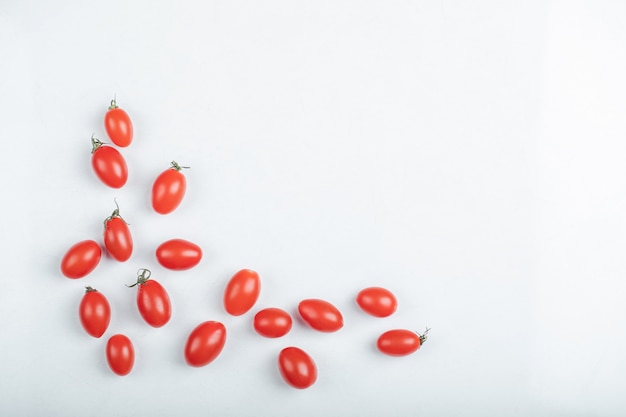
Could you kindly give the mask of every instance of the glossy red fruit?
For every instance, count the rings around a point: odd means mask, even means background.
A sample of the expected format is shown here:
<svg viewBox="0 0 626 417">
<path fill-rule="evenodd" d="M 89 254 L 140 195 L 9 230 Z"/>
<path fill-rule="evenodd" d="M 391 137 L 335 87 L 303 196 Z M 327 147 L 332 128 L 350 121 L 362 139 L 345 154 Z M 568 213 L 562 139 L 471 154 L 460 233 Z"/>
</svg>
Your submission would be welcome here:
<svg viewBox="0 0 626 417">
<path fill-rule="evenodd" d="M 117 106 L 116 99 L 112 100 L 104 119 L 105 129 L 109 137 L 116 146 L 125 147 L 129 146 L 133 138 L 133 126 L 130 118 L 126 112 Z"/>
<path fill-rule="evenodd" d="M 197 326 L 190 334 L 187 340 L 184 353 L 185 359 L 188 365 L 196 367 L 204 366 L 215 360 L 222 350 L 225 344 L 226 338 L 226 328 L 222 323 L 215 321 L 206 321 Z"/>
<path fill-rule="evenodd" d="M 395 330 L 390 330 L 380 335 L 377 341 L 377 348 L 383 353 L 392 356 L 404 356 L 412 353 L 419 349 L 422 344 L 426 341 L 429 328 L 421 335 L 413 331 L 405 329 L 393 329 Z"/>
<path fill-rule="evenodd" d="M 74 279 L 81 278 L 93 271 L 100 261 L 102 253 L 100 246 L 93 240 L 84 240 L 73 245 L 65 254 L 61 262 L 61 271 L 66 277 Z"/>
<path fill-rule="evenodd" d="M 130 373 L 134 364 L 135 354 L 133 345 L 131 341 L 127 336 L 120 334 L 112 335 L 109 339 L 106 346 L 106 356 L 109 367 L 116 375 L 124 376 Z"/>
<path fill-rule="evenodd" d="M 167 214 L 173 212 L 181 203 L 186 191 L 186 179 L 181 170 L 189 167 L 182 167 L 172 160 L 171 167 L 162 172 L 156 179 L 153 185 L 151 198 L 153 209 L 160 214 Z"/>
<path fill-rule="evenodd" d="M 343 317 L 339 310 L 333 305 L 325 300 L 315 299 L 305 299 L 300 302 L 298 306 L 298 311 L 303 320 L 311 327 L 316 330 L 324 332 L 333 332 L 337 331 L 343 327 Z"/>
<path fill-rule="evenodd" d="M 100 338 L 104 334 L 108 327 L 110 322 L 111 314 L 110 304 L 104 295 L 96 290 L 88 286 L 79 306 L 79 316 L 82 326 L 88 334 L 96 338 Z"/>
<path fill-rule="evenodd" d="M 242 269 L 235 274 L 229 281 L 225 290 L 224 297 L 224 306 L 226 311 L 233 316 L 238 316 L 243 314 L 250 310 L 256 302 L 260 293 L 260 280 L 259 276 L 255 271 L 248 269 Z"/>
<path fill-rule="evenodd" d="M 278 308 L 267 308 L 259 311 L 254 317 L 253 326 L 257 333 L 265 337 L 272 338 L 277 338 L 286 335 L 290 330 L 292 326 L 292 317 L 285 311 Z"/>
<path fill-rule="evenodd" d="M 117 149 L 106 145 L 96 138 L 92 137 L 92 157 L 91 161 L 94 172 L 101 181 L 108 186 L 114 188 L 120 188 L 124 186 L 128 178 L 128 171 L 125 159 Z"/>
<path fill-rule="evenodd" d="M 387 317 L 393 314 L 397 308 L 397 300 L 393 293 L 384 288 L 378 287 L 370 287 L 364 289 L 359 292 L 356 298 L 357 304 L 360 306 L 362 310 L 371 315 L 377 317 Z"/>
<path fill-rule="evenodd" d="M 281 375 L 287 384 L 295 388 L 302 389 L 308 388 L 316 382 L 317 376 L 317 369 L 313 360 L 306 352 L 299 348 L 295 347 L 287 347 L 280 352 L 278 360 L 278 365 Z"/>
<path fill-rule="evenodd" d="M 111 256 L 118 261 L 123 262 L 129 259 L 133 251 L 133 242 L 131 233 L 127 223 L 121 217 L 119 213 L 119 208 L 116 208 L 111 215 L 104 222 L 104 241 L 105 247 Z"/>
<path fill-rule="evenodd" d="M 199 246 L 191 242 L 181 239 L 171 239 L 158 246 L 156 250 L 156 256 L 157 260 L 163 267 L 177 271 L 190 269 L 198 264 L 202 257 L 202 251 Z"/>
<path fill-rule="evenodd" d="M 145 268 L 138 271 L 138 277 L 137 282 L 129 287 L 138 286 L 137 297 L 137 305 L 140 314 L 147 323 L 154 327 L 162 327 L 171 319 L 171 304 L 168 294 L 163 286 L 158 282 L 150 279 L 151 272 Z"/>
</svg>

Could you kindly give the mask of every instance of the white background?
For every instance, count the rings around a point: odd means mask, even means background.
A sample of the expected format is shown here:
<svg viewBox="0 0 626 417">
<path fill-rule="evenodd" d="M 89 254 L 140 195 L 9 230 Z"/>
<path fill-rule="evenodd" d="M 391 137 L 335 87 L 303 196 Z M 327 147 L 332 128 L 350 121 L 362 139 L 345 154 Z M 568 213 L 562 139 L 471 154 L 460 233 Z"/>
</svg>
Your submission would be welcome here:
<svg viewBox="0 0 626 417">
<path fill-rule="evenodd" d="M 364 1 L 39 1 L 4 0 L 0 6 L 0 137 L 1 173 L 0 414 L 15 416 L 245 416 L 418 416 L 624 416 L 626 283 L 626 3 L 615 1 L 562 2 Z M 59 263 L 66 250 L 79 239 L 101 239 L 103 219 L 113 211 L 115 197 L 134 235 L 135 253 L 123 265 L 106 258 L 89 277 L 71 281 L 60 274 Z M 131 171 L 127 185 L 118 191 L 103 186 L 90 169 L 90 134 L 106 139 L 102 117 L 113 94 L 135 123 L 135 139 L 123 152 Z M 345 327 L 335 334 L 320 334 L 297 322 L 289 335 L 277 340 L 261 338 L 251 328 L 252 315 L 262 307 L 275 306 L 294 312 L 299 299 L 326 298 L 344 311 Z M 148 267 L 170 293 L 174 316 L 164 328 L 153 329 L 142 321 L 134 304 L 135 290 L 126 288 L 140 267 Z M 186 366 L 182 352 L 187 335 L 199 322 L 220 319 L 229 330 L 225 350 L 211 365 L 198 369 Z M 152 211 L 148 200 L 152 181 L 173 159 L 187 166 L 188 193 L 178 211 L 163 217 Z M 263 291 L 253 311 L 241 317 L 228 317 L 221 305 L 222 290 L 232 274 L 243 267 L 259 271 Z M 280 348 L 298 345 L 313 355 L 320 373 L 316 385 L 302 392 L 284 384 L 275 365 Z M 86 284 L 96 287 L 108 297 L 114 312 L 109 330 L 101 340 L 89 337 L 81 327 L 76 312 Z M 205 250 L 201 264 L 187 272 L 167 272 L 155 262 L 154 248 L 174 236 L 194 241 Z M 385 357 L 374 350 L 375 337 L 388 328 L 422 329 L 432 327 L 430 339 L 416 354 L 402 358 Z M 398 294 L 399 310 L 385 320 L 368 317 L 354 305 L 355 293 L 369 285 L 383 285 Z M 103 355 L 107 337 L 125 332 L 134 342 L 137 358 L 131 375 L 121 378 L 110 372 Z"/>
</svg>

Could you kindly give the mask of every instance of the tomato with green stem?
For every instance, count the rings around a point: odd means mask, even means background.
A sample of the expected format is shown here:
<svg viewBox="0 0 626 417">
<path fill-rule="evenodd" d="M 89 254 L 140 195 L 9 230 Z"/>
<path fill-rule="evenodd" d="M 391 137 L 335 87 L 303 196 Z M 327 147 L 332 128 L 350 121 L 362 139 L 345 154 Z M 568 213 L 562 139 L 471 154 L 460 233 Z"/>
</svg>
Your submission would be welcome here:
<svg viewBox="0 0 626 417">
<path fill-rule="evenodd" d="M 126 111 L 119 107 L 116 102 L 115 97 L 110 103 L 108 110 L 105 114 L 104 123 L 107 134 L 114 144 L 121 147 L 126 147 L 131 144 L 133 137 L 133 126 L 130 118 Z"/>
<path fill-rule="evenodd" d="M 151 272 L 150 270 L 143 268 L 138 270 L 138 275 L 137 282 L 131 285 L 126 285 L 129 287 L 138 287 L 137 296 L 136 300 L 139 312 L 143 319 L 150 325 L 154 327 L 162 327 L 170 320 L 172 312 L 170 299 L 168 294 L 164 287 L 158 282 L 154 280 L 150 280 Z"/>
<path fill-rule="evenodd" d="M 82 326 L 88 334 L 96 338 L 100 338 L 105 332 L 109 325 L 111 317 L 111 310 L 109 302 L 103 294 L 88 285 L 79 306 L 79 317 Z"/>
<path fill-rule="evenodd" d="M 92 144 L 92 155 L 91 162 L 94 172 L 101 181 L 108 186 L 114 188 L 121 188 L 126 184 L 128 177 L 128 170 L 125 159 L 118 150 L 105 144 L 98 139 L 92 136 L 91 140 Z"/>
<path fill-rule="evenodd" d="M 406 329 L 395 329 L 387 331 L 380 335 L 377 341 L 377 347 L 380 352 L 392 356 L 406 356 L 418 350 L 427 339 L 427 334 L 430 329 L 428 327 L 422 334 Z"/>
<path fill-rule="evenodd" d="M 151 200 L 153 209 L 160 214 L 168 214 L 172 212 L 179 206 L 182 201 L 186 191 L 186 180 L 185 175 L 181 172 L 183 168 L 190 168 L 181 166 L 175 161 L 171 161 L 171 167 L 162 172 L 156 179 L 152 188 Z"/>
<path fill-rule="evenodd" d="M 111 336 L 107 342 L 106 349 L 106 356 L 107 362 L 111 370 L 116 374 L 120 376 L 128 375 L 131 371 L 134 365 L 135 356 L 134 347 L 130 339 L 126 336 L 122 334 L 117 334 L 112 336 Z"/>
<path fill-rule="evenodd" d="M 104 220 L 104 241 L 105 247 L 110 255 L 117 261 L 124 262 L 128 260 L 132 254 L 133 250 L 133 242 L 131 233 L 127 222 L 119 215 L 119 207 L 115 201 L 116 208 L 109 217 Z"/>
<path fill-rule="evenodd" d="M 99 244 L 93 240 L 84 240 L 73 245 L 65 254 L 61 262 L 61 272 L 68 278 L 75 279 L 84 277 L 94 270 L 100 261 L 102 252 Z"/>
</svg>

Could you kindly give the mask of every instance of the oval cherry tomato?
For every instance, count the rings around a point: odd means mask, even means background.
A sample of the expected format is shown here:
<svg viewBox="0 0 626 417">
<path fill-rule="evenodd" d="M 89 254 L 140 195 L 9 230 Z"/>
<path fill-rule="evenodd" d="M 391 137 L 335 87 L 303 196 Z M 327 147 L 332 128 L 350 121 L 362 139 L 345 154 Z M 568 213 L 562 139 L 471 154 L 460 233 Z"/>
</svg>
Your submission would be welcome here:
<svg viewBox="0 0 626 417">
<path fill-rule="evenodd" d="M 285 311 L 278 308 L 267 308 L 260 311 L 255 315 L 253 325 L 254 323 L 254 328 L 260 335 L 271 338 L 281 337 L 288 333 L 292 326 L 292 317 Z"/>
<path fill-rule="evenodd" d="M 202 251 L 199 246 L 191 242 L 181 239 L 173 239 L 164 242 L 156 248 L 156 257 L 159 263 L 164 267 L 173 270 L 187 270 L 197 265 L 200 261 L 202 257 Z"/>
<path fill-rule="evenodd" d="M 98 243 L 93 240 L 85 240 L 75 244 L 67 251 L 62 260 L 61 265 L 61 271 L 66 277 L 74 279 L 83 277 L 93 271 L 100 261 L 102 252 Z"/>
<path fill-rule="evenodd" d="M 413 331 L 404 329 L 393 329 L 395 330 L 390 330 L 380 335 L 377 341 L 377 348 L 383 353 L 392 356 L 403 356 L 408 355 L 416 351 L 424 343 L 427 338 L 428 329 L 421 335 Z"/>
<path fill-rule="evenodd" d="M 106 356 L 109 367 L 116 374 L 122 376 L 129 374 L 133 368 L 135 355 L 133 345 L 131 341 L 127 336 L 121 334 L 117 334 L 110 337 L 106 346 Z"/>
<path fill-rule="evenodd" d="M 138 286 L 137 299 L 137 305 L 140 314 L 147 323 L 154 327 L 161 327 L 167 323 L 171 317 L 171 304 L 168 294 L 162 285 L 158 282 L 153 280 L 149 280 L 151 273 L 148 269 L 139 269 L 137 282 L 129 287 Z"/>
<path fill-rule="evenodd" d="M 298 308 L 299 313 L 305 322 L 314 329 L 324 332 L 333 332 L 337 331 L 343 327 L 343 317 L 339 310 L 333 305 L 326 301 L 318 299 L 305 299 L 299 303 Z"/>
<path fill-rule="evenodd" d="M 118 261 L 123 262 L 129 259 L 133 250 L 133 242 L 129 227 L 119 214 L 119 208 L 116 208 L 111 215 L 104 222 L 105 229 L 104 234 L 104 241 L 105 247 L 111 256 Z"/>
<path fill-rule="evenodd" d="M 96 338 L 100 338 L 105 332 L 110 322 L 111 314 L 110 304 L 104 295 L 91 287 L 87 286 L 86 291 L 79 306 L 79 316 L 82 326 L 88 334 Z"/>
<path fill-rule="evenodd" d="M 359 292 L 356 298 L 357 304 L 367 313 L 376 317 L 388 317 L 396 311 L 397 307 L 397 300 L 393 293 L 384 288 L 378 287 L 370 287 L 364 289 Z"/>
<path fill-rule="evenodd" d="M 226 337 L 226 328 L 222 323 L 214 321 L 206 321 L 197 326 L 190 334 L 187 340 L 184 353 L 186 361 L 190 366 L 199 367 L 207 365 L 215 359 L 220 353 L 225 345 Z"/>
<path fill-rule="evenodd" d="M 313 360 L 306 352 L 299 348 L 295 347 L 286 347 L 279 353 L 278 364 L 280 372 L 284 380 L 290 385 L 295 388 L 302 389 L 307 388 L 314 384 L 317 378 L 317 369 Z"/>
<path fill-rule="evenodd" d="M 129 116 L 125 111 L 117 106 L 116 99 L 112 100 L 104 119 L 105 129 L 109 137 L 117 146 L 124 147 L 129 146 L 133 138 L 133 126 Z"/>
<path fill-rule="evenodd" d="M 235 274 L 229 281 L 225 290 L 224 297 L 224 306 L 227 312 L 234 316 L 242 315 L 251 309 L 257 300 L 260 292 L 260 280 L 258 275 L 255 271 L 247 269 L 242 269 Z"/>
<path fill-rule="evenodd" d="M 172 166 L 161 173 L 156 179 L 153 185 L 152 192 L 152 205 L 155 211 L 160 214 L 168 214 L 175 210 L 181 202 L 185 194 L 186 188 L 186 179 L 184 175 L 180 170 L 187 167 L 182 167 L 172 160 L 171 164 Z"/>
<path fill-rule="evenodd" d="M 121 188 L 127 182 L 128 176 L 128 171 L 125 159 L 118 150 L 110 146 L 105 145 L 98 139 L 92 137 L 92 158 L 91 162 L 94 171 L 100 180 L 109 187 L 116 188 Z"/>
</svg>

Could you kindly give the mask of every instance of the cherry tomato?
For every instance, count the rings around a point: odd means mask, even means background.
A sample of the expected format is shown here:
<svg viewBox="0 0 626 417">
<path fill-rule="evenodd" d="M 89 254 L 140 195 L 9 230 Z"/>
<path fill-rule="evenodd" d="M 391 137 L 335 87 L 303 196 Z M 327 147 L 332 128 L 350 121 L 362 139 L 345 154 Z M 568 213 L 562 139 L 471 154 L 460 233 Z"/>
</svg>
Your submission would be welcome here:
<svg viewBox="0 0 626 417">
<path fill-rule="evenodd" d="M 280 372 L 284 380 L 290 385 L 295 388 L 302 389 L 307 388 L 314 384 L 317 378 L 317 369 L 313 360 L 306 352 L 299 348 L 295 347 L 286 347 L 279 353 L 278 364 Z"/>
<path fill-rule="evenodd" d="M 104 241 L 105 247 L 111 256 L 118 261 L 123 262 L 129 259 L 133 250 L 133 242 L 129 227 L 119 214 L 119 208 L 116 208 L 111 215 L 105 219 L 104 224 L 105 228 L 104 235 Z"/>
<path fill-rule="evenodd" d="M 367 313 L 376 317 L 388 317 L 396 311 L 397 307 L 397 300 L 393 293 L 384 288 L 378 287 L 370 287 L 364 289 L 359 292 L 356 298 L 357 304 Z"/>
<path fill-rule="evenodd" d="M 333 305 L 326 301 L 318 299 L 305 299 L 299 303 L 298 308 L 299 313 L 305 322 L 314 329 L 324 332 L 333 332 L 337 331 L 343 327 L 343 317 L 339 310 Z"/>
<path fill-rule="evenodd" d="M 61 271 L 66 277 L 74 279 L 83 277 L 93 271 L 100 261 L 102 252 L 98 243 L 93 240 L 85 240 L 75 244 L 67 251 L 62 260 L 61 265 Z"/>
<path fill-rule="evenodd" d="M 116 374 L 122 376 L 129 374 L 133 368 L 135 355 L 133 345 L 130 339 L 126 336 L 122 334 L 117 334 L 110 337 L 106 346 L 106 356 L 109 367 Z"/>
<path fill-rule="evenodd" d="M 104 119 L 105 129 L 109 137 L 116 146 L 125 147 L 129 146 L 133 138 L 133 126 L 129 116 L 125 111 L 117 106 L 116 99 L 112 100 Z"/>
<path fill-rule="evenodd" d="M 82 326 L 88 334 L 96 338 L 100 338 L 105 332 L 110 322 L 111 314 L 110 304 L 104 295 L 91 287 L 87 286 L 86 291 L 79 306 L 79 316 Z"/>
<path fill-rule="evenodd" d="M 159 263 L 164 267 L 173 270 L 187 270 L 197 265 L 200 261 L 202 257 L 202 251 L 199 246 L 191 242 L 181 239 L 173 239 L 164 242 L 156 248 L 156 257 Z"/>
<path fill-rule="evenodd" d="M 225 290 L 224 297 L 224 306 L 227 312 L 235 317 L 243 314 L 250 310 L 258 299 L 260 291 L 260 280 L 258 275 L 255 271 L 247 269 L 242 269 L 235 274 L 229 281 Z"/>
<path fill-rule="evenodd" d="M 267 308 L 260 311 L 255 315 L 253 325 L 254 323 L 254 329 L 261 335 L 270 338 L 282 337 L 289 332 L 292 326 L 292 317 L 285 311 L 278 308 Z"/>
<path fill-rule="evenodd" d="M 149 280 L 151 273 L 148 269 L 139 269 L 137 282 L 129 287 L 138 286 L 137 299 L 137 305 L 140 314 L 147 323 L 154 327 L 161 327 L 167 323 L 171 317 L 171 304 L 168 294 L 162 285 L 158 282 L 153 280 Z"/>
<path fill-rule="evenodd" d="M 393 329 L 395 330 L 390 330 L 380 335 L 377 341 L 377 348 L 383 353 L 392 356 L 403 356 L 408 355 L 416 351 L 426 341 L 429 328 L 421 335 L 413 331 L 404 329 Z"/>
<path fill-rule="evenodd" d="M 98 139 L 92 137 L 92 158 L 91 162 L 94 171 L 100 180 L 109 187 L 116 188 L 120 188 L 124 186 L 128 178 L 128 171 L 125 159 L 118 150 L 110 146 L 105 145 Z"/>
<path fill-rule="evenodd" d="M 175 210 L 181 202 L 185 194 L 186 188 L 186 179 L 181 170 L 189 167 L 182 167 L 172 160 L 171 164 L 172 166 L 161 173 L 156 179 L 153 185 L 152 192 L 152 205 L 155 211 L 160 214 L 168 214 Z"/>
<path fill-rule="evenodd" d="M 190 366 L 199 367 L 207 365 L 215 359 L 220 353 L 225 345 L 226 337 L 226 328 L 222 323 L 215 321 L 206 321 L 197 326 L 190 334 L 187 340 L 184 353 L 186 361 Z"/>
</svg>

